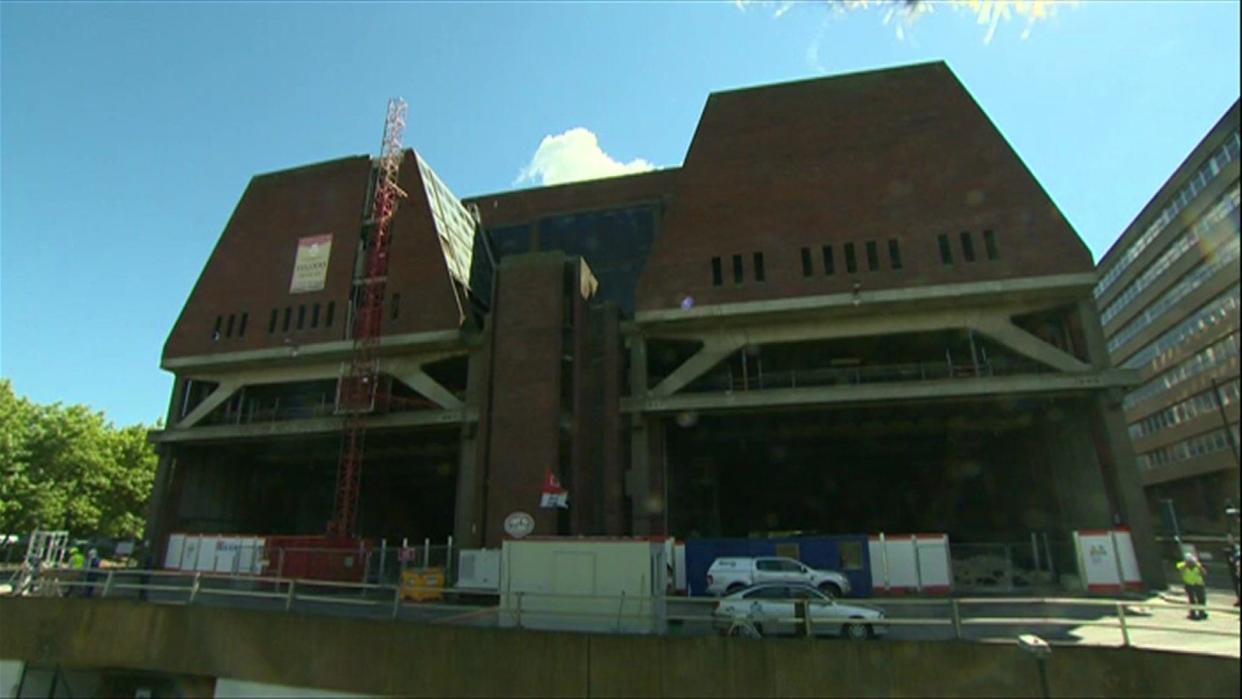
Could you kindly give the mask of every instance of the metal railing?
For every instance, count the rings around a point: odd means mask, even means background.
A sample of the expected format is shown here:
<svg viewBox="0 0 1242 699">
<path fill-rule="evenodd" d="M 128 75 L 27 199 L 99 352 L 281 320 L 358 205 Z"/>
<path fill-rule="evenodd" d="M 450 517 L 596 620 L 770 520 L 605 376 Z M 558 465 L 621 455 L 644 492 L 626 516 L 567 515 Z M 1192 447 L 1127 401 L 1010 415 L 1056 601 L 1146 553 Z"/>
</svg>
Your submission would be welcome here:
<svg viewBox="0 0 1242 699">
<path fill-rule="evenodd" d="M 1050 369 L 1037 362 L 1004 358 L 995 358 L 979 362 L 956 363 L 941 361 L 859 366 L 769 370 L 758 370 L 744 373 L 728 370 L 707 375 L 695 380 L 688 388 L 691 392 L 714 391 L 736 391 L 896 382 L 909 382 L 1049 373 Z M 665 376 L 653 376 L 649 379 L 653 385 L 658 384 Z"/>
<path fill-rule="evenodd" d="M 659 633 L 672 635 L 723 632 L 739 619 L 767 627 L 778 626 L 811 637 L 859 623 L 880 632 L 903 628 L 942 632 L 934 640 L 992 641 L 1038 630 L 1098 627 L 1117 629 L 1119 646 L 1134 646 L 1134 633 L 1148 631 L 1239 639 L 1238 625 L 1223 630 L 1150 620 L 1156 611 L 1201 611 L 1238 618 L 1238 608 L 1158 600 L 1039 597 L 840 600 L 834 604 L 884 607 L 882 618 L 818 618 L 809 601 L 791 600 L 795 616 L 746 618 L 720 612 L 721 599 L 704 597 L 561 594 L 520 591 L 470 593 L 473 603 L 461 604 L 453 588 L 325 581 L 277 577 L 243 577 L 174 571 L 127 569 L 99 569 L 88 571 L 55 569 L 46 571 L 14 593 L 35 596 L 72 596 L 138 599 L 154 603 L 246 607 L 283 611 L 302 611 L 420 621 L 431 624 L 475 624 L 621 633 Z M 409 601 L 408 595 L 423 592 L 428 601 Z M 1050 644 L 1068 643 L 1053 637 Z"/>
</svg>

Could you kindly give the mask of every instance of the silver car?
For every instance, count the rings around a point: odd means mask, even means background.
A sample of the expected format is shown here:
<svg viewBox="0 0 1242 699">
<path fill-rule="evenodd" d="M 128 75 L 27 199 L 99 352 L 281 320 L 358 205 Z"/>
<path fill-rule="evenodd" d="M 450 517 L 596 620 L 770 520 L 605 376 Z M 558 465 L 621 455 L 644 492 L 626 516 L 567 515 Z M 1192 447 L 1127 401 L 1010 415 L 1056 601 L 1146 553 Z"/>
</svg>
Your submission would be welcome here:
<svg viewBox="0 0 1242 699">
<path fill-rule="evenodd" d="M 861 640 L 885 634 L 886 624 L 876 622 L 884 620 L 884 611 L 869 606 L 837 601 L 809 585 L 798 583 L 762 583 L 733 593 L 721 598 L 713 612 L 714 625 L 719 630 L 739 635 L 748 635 L 752 630 L 760 635 L 796 634 L 802 622 L 798 614 L 798 606 L 807 605 L 813 633 L 837 634 L 853 640 Z"/>
</svg>

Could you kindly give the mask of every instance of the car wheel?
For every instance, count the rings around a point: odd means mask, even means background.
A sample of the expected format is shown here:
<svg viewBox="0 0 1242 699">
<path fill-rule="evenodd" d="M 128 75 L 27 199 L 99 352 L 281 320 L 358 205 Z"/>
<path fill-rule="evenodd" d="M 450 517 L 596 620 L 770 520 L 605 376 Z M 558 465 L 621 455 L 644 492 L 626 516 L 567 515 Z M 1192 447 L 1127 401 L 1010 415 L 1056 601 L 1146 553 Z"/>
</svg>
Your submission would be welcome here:
<svg viewBox="0 0 1242 699">
<path fill-rule="evenodd" d="M 852 623 L 845 625 L 843 630 L 844 634 L 848 639 L 856 641 L 869 639 L 871 636 L 870 626 L 863 623 Z"/>
<path fill-rule="evenodd" d="M 833 583 L 824 583 L 818 589 L 826 596 L 833 599 L 838 598 L 842 596 L 842 592 L 839 586 Z"/>
</svg>

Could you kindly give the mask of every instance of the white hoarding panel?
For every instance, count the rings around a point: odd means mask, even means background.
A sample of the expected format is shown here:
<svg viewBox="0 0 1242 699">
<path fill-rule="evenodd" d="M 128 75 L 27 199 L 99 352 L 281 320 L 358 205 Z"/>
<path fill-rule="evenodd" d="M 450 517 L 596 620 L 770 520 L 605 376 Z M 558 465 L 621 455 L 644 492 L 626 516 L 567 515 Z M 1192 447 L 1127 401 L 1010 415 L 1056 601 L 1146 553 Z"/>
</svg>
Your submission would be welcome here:
<svg viewBox="0 0 1242 699">
<path fill-rule="evenodd" d="M 675 588 L 680 593 L 687 593 L 686 565 L 686 548 L 684 542 L 678 542 L 674 547 L 674 556 Z"/>
<path fill-rule="evenodd" d="M 212 572 L 214 568 L 219 537 L 213 536 L 204 536 L 200 538 L 199 549 L 195 570 L 201 572 Z"/>
<path fill-rule="evenodd" d="M 1115 530 L 1117 547 L 1122 565 L 1123 574 L 1127 587 L 1142 589 L 1142 583 L 1137 560 L 1130 532 L 1124 529 Z"/>
<path fill-rule="evenodd" d="M 1141 589 L 1142 585 L 1138 572 L 1137 561 L 1128 529 L 1112 530 L 1081 530 L 1074 532 L 1074 540 L 1081 577 L 1087 590 L 1093 592 L 1119 592 L 1126 588 Z"/>
<path fill-rule="evenodd" d="M 185 534 L 172 534 L 169 538 L 163 568 L 176 570 L 181 569 L 183 549 L 186 538 Z"/>
<path fill-rule="evenodd" d="M 213 572 L 227 574 L 235 574 L 241 542 L 241 538 L 229 537 L 221 537 L 217 543 L 215 561 Z"/>
<path fill-rule="evenodd" d="M 500 626 L 531 628 L 607 632 L 650 633 L 663 628 L 664 619 L 657 601 L 665 594 L 669 579 L 668 562 L 664 555 L 664 543 L 632 539 L 598 540 L 550 539 L 505 540 L 502 547 L 500 618 Z"/>
<path fill-rule="evenodd" d="M 918 588 L 918 578 L 914 546 L 912 540 L 907 537 L 896 540 L 890 537 L 886 542 L 886 557 L 889 568 L 889 584 L 891 589 L 913 590 Z"/>
<path fill-rule="evenodd" d="M 922 534 L 918 535 L 882 535 L 869 537 L 868 548 L 871 570 L 873 592 L 880 593 L 947 593 L 951 588 L 951 573 L 948 538 L 946 534 Z"/>
<path fill-rule="evenodd" d="M 187 535 L 184 540 L 181 562 L 179 570 L 190 571 L 196 570 L 201 542 L 201 537 L 194 535 Z"/>
<path fill-rule="evenodd" d="M 937 535 L 933 537 L 916 537 L 919 568 L 919 587 L 922 592 L 935 593 L 947 593 L 951 588 L 951 571 L 950 567 L 948 539 L 947 535 Z"/>
<path fill-rule="evenodd" d="M 259 574 L 261 567 L 263 539 L 259 538 L 246 538 L 241 540 L 238 556 L 237 570 L 239 574 Z"/>
</svg>

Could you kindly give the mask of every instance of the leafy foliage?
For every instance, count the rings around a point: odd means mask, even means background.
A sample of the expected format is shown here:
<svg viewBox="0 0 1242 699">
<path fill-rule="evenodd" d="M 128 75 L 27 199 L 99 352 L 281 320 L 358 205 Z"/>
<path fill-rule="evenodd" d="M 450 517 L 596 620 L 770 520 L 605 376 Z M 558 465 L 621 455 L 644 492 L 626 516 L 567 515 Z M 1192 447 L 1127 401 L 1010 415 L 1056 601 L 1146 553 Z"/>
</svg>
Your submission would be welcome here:
<svg viewBox="0 0 1242 699">
<path fill-rule="evenodd" d="M 0 379 L 0 533 L 24 533 L 37 527 L 68 530 L 75 536 L 133 538 L 141 536 L 157 463 L 155 451 L 146 440 L 147 425 L 116 428 L 101 413 L 80 405 L 39 405 L 15 394 L 11 382 Z"/>
</svg>

